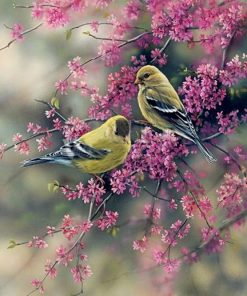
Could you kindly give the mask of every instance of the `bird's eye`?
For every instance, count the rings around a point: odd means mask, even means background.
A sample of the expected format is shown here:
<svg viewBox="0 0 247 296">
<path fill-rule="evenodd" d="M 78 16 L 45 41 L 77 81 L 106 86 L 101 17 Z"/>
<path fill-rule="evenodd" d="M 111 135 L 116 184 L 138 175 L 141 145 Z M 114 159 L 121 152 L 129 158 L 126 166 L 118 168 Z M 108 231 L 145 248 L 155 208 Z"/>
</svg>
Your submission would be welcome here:
<svg viewBox="0 0 247 296">
<path fill-rule="evenodd" d="M 143 79 L 147 79 L 150 75 L 149 73 L 145 73 L 143 77 L 145 78 Z"/>
</svg>

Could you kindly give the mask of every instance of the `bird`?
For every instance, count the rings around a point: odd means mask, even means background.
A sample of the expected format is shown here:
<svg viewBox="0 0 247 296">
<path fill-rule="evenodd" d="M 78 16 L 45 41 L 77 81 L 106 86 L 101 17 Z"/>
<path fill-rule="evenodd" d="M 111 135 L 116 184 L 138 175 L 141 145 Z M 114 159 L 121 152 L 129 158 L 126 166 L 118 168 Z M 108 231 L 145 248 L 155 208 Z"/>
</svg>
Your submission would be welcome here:
<svg viewBox="0 0 247 296">
<path fill-rule="evenodd" d="M 37 158 L 26 160 L 22 163 L 22 167 L 26 167 L 38 164 L 47 163 L 59 164 L 74 167 L 79 169 L 83 172 L 97 176 L 99 174 L 107 172 L 120 165 L 124 162 L 131 148 L 130 131 L 130 126 L 128 120 L 123 116 L 117 115 L 108 119 L 107 121 L 97 128 L 83 135 L 75 141 L 72 141 L 60 147 L 60 149 L 56 151 Z"/>
<path fill-rule="evenodd" d="M 139 86 L 139 90 L 137 98 L 140 110 L 144 118 L 153 126 L 163 131 L 170 130 L 174 133 L 195 143 L 200 150 L 210 163 L 216 161 L 216 159 L 213 155 L 204 145 L 200 139 L 190 118 L 185 108 L 176 91 L 170 83 L 168 79 L 157 67 L 150 65 L 145 65 L 138 70 L 136 75 L 135 84 Z"/>
</svg>

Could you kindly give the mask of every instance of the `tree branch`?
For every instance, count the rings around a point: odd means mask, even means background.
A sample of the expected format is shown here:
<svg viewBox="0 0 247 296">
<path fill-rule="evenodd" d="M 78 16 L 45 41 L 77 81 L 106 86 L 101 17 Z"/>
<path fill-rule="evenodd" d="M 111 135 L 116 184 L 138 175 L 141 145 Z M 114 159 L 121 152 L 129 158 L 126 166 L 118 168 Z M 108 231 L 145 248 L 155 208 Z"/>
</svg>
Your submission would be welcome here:
<svg viewBox="0 0 247 296">
<path fill-rule="evenodd" d="M 20 34 L 20 36 L 23 36 L 27 34 L 36 30 L 44 24 L 42 23 L 41 23 L 37 25 L 36 26 L 25 31 Z M 9 43 L 1 48 L 0 47 L 0 51 L 10 47 L 11 45 L 12 44 L 18 40 L 16 39 L 12 39 L 12 40 L 8 42 Z"/>
</svg>

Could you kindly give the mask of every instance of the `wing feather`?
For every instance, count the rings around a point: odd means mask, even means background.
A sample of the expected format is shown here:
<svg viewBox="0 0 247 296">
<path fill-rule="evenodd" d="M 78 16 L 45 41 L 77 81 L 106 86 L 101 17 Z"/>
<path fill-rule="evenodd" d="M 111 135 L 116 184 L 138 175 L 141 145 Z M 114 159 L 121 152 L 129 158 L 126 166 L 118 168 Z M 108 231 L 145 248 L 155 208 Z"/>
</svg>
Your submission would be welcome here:
<svg viewBox="0 0 247 296">
<path fill-rule="evenodd" d="M 158 91 L 156 96 L 151 92 L 149 91 L 146 91 L 145 96 L 146 99 L 151 108 L 156 112 L 164 119 L 168 122 L 171 123 L 175 130 L 176 132 L 176 130 L 187 138 L 193 141 L 198 138 L 198 136 L 191 120 L 183 107 L 179 109 L 175 106 L 171 105 L 171 104 L 166 102 L 166 101 L 170 102 L 170 100 L 164 100 L 163 96 L 161 101 Z"/>
<path fill-rule="evenodd" d="M 70 158 L 71 159 L 75 159 L 73 158 L 80 159 L 85 159 L 96 160 L 104 158 L 107 154 L 111 152 L 110 150 L 104 149 L 97 149 L 83 143 L 77 140 L 77 141 L 72 142 L 68 143 L 61 147 L 59 151 L 58 152 L 61 156 Z"/>
</svg>

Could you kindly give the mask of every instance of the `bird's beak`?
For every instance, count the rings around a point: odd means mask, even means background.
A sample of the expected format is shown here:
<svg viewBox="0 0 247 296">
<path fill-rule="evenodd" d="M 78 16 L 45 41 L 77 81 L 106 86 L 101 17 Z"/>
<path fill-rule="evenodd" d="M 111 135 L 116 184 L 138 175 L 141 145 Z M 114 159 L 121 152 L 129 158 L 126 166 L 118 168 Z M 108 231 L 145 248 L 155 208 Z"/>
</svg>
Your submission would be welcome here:
<svg viewBox="0 0 247 296">
<path fill-rule="evenodd" d="M 137 85 L 141 83 L 141 81 L 137 78 L 136 77 L 134 84 Z"/>
</svg>

